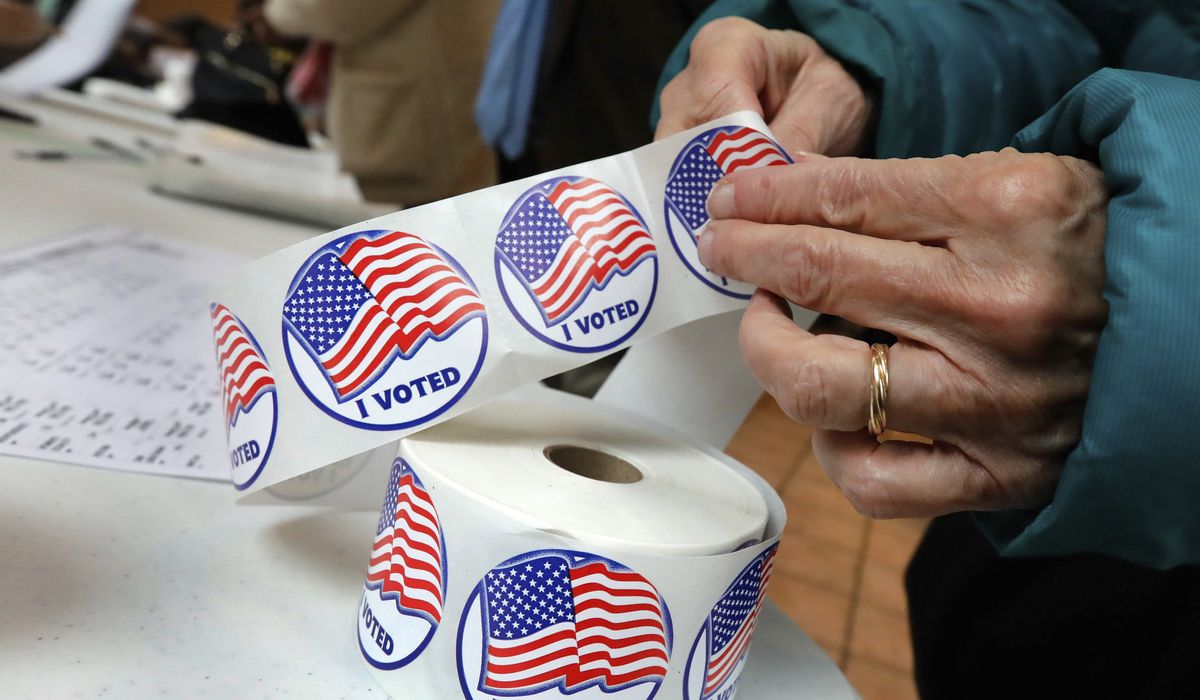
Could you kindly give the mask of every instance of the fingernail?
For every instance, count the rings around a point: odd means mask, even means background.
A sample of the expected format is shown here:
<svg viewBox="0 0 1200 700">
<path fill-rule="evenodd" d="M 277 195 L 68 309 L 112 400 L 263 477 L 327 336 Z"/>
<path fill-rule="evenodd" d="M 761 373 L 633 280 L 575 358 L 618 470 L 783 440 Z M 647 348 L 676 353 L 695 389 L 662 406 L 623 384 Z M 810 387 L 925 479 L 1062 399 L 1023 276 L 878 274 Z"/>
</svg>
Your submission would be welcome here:
<svg viewBox="0 0 1200 700">
<path fill-rule="evenodd" d="M 709 217 L 713 219 L 732 218 L 735 212 L 734 195 L 734 184 L 724 179 L 718 182 L 708 197 L 706 207 Z"/>
<path fill-rule="evenodd" d="M 713 243 L 715 222 L 711 220 L 706 223 L 697 240 L 697 252 L 699 260 L 706 267 L 710 267 L 708 260 Z"/>
<path fill-rule="evenodd" d="M 812 160 L 825 159 L 829 157 L 819 153 L 800 150 L 791 151 L 791 156 L 794 163 L 800 163 Z"/>
</svg>

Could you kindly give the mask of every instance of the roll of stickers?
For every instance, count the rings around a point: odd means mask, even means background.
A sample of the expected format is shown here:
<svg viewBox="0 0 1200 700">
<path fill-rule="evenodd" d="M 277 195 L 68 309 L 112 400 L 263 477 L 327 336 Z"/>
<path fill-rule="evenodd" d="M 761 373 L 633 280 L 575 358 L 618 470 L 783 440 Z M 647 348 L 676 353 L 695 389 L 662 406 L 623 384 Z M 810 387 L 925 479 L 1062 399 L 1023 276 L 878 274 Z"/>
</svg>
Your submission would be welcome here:
<svg viewBox="0 0 1200 700">
<path fill-rule="evenodd" d="M 235 486 L 251 494 L 269 486 L 278 498 L 309 498 L 326 493 L 361 468 L 361 455 L 542 378 L 581 365 L 643 339 L 743 306 L 752 289 L 704 270 L 696 255 L 696 239 L 708 220 L 704 204 L 713 184 L 728 171 L 790 162 L 757 115 L 745 111 L 632 151 L 366 221 L 283 250 L 245 267 L 218 295 L 213 312 Z"/>
<path fill-rule="evenodd" d="M 732 698 L 744 666 L 785 518 L 778 495 L 755 474 L 715 450 L 685 440 L 668 429 L 649 428 L 643 417 L 565 394 L 536 402 L 500 400 L 402 441 L 390 476 L 357 618 L 359 648 L 379 684 L 395 698 L 689 698 Z"/>
</svg>

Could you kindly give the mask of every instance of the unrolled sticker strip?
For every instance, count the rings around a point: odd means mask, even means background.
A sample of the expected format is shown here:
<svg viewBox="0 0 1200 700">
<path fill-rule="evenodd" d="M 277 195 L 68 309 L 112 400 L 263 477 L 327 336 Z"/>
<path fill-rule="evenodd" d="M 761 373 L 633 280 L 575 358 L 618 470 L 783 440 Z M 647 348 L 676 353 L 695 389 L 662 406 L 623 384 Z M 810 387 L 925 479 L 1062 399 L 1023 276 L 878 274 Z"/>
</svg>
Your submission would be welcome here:
<svg viewBox="0 0 1200 700">
<path fill-rule="evenodd" d="M 449 418 L 525 384 L 580 365 L 632 343 L 698 319 L 739 308 L 753 289 L 705 270 L 696 256 L 696 239 L 708 220 L 704 205 L 713 184 L 728 171 L 791 162 L 755 113 L 742 112 L 623 154 L 372 219 L 279 251 L 244 268 L 219 294 L 214 310 L 218 357 L 227 408 L 227 433 L 236 486 L 251 493 L 362 453 Z"/>
</svg>

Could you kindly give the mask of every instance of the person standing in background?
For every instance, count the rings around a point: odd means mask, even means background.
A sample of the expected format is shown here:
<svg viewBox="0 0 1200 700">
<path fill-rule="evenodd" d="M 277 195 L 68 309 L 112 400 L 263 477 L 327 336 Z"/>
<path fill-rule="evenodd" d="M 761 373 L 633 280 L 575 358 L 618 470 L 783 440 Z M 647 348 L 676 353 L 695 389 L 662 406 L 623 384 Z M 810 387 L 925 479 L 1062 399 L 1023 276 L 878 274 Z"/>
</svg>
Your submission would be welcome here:
<svg viewBox="0 0 1200 700">
<path fill-rule="evenodd" d="M 52 36 L 55 30 L 53 25 L 45 21 L 35 8 L 29 4 L 7 0 L 0 0 L 0 68 L 7 66 L 31 52 Z"/>
<path fill-rule="evenodd" d="M 499 152 L 501 181 L 508 181 L 634 149 L 647 143 L 652 135 L 644 118 L 654 103 L 658 78 L 674 46 L 712 0 L 602 0 L 505 0 L 494 31 L 475 116 L 483 135 Z"/>
<path fill-rule="evenodd" d="M 412 206 L 445 198 L 493 184 L 497 178 L 494 152 L 481 140 L 473 118 L 472 109 L 499 0 L 461 0 L 437 2 L 430 0 L 267 0 L 264 17 L 276 31 L 286 34 L 304 34 L 332 44 L 328 126 L 343 168 L 355 176 L 366 199 Z"/>
</svg>

